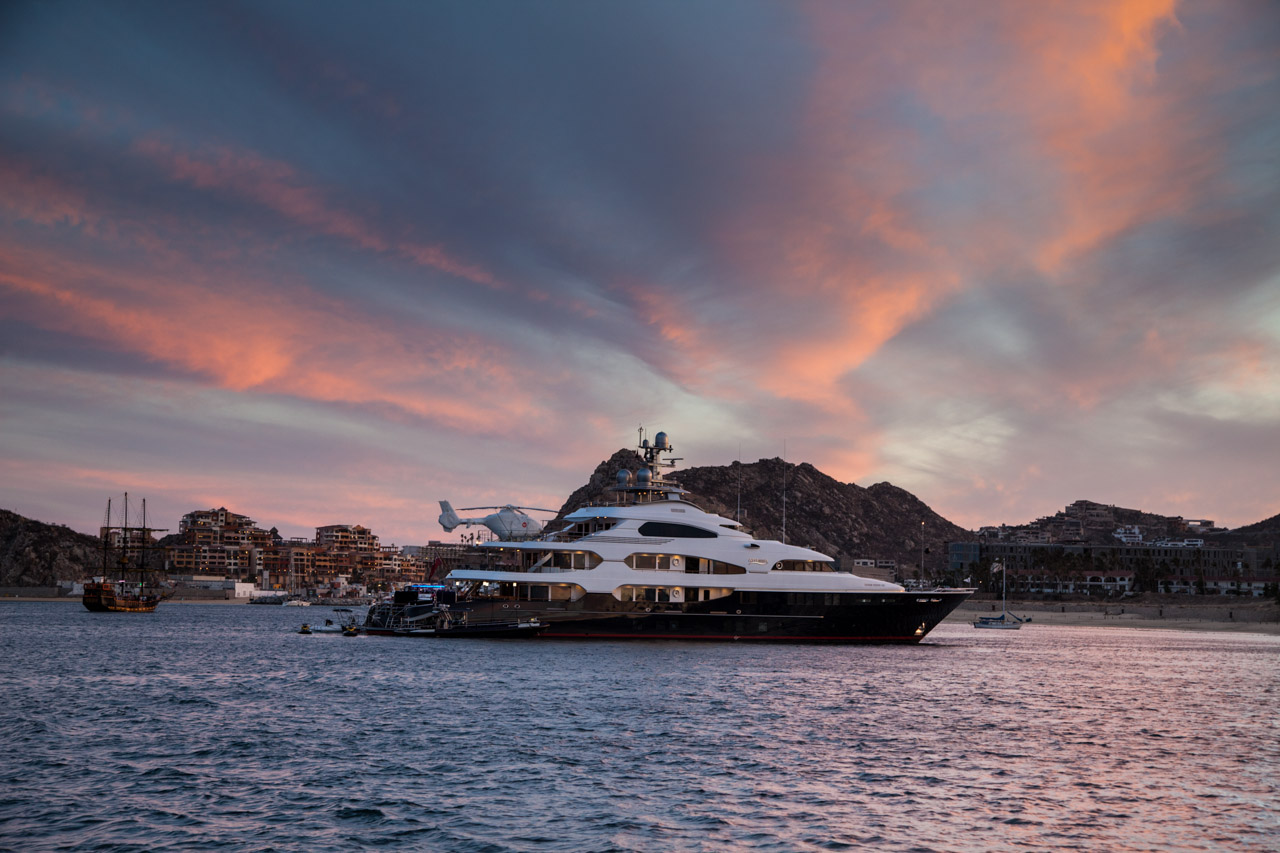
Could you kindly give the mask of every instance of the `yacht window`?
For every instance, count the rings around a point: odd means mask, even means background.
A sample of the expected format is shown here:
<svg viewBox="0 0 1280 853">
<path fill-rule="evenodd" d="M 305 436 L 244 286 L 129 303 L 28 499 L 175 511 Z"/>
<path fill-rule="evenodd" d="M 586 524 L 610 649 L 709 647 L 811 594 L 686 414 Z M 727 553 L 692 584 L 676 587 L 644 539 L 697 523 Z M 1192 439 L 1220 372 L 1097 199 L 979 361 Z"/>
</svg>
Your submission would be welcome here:
<svg viewBox="0 0 1280 853">
<path fill-rule="evenodd" d="M 716 538 L 718 534 L 712 531 L 690 525 L 668 522 L 649 521 L 644 523 L 639 527 L 638 532 L 643 536 L 674 538 Z"/>
<path fill-rule="evenodd" d="M 775 564 L 773 569 L 777 571 L 827 572 L 831 572 L 835 570 L 831 562 L 819 561 L 788 560 L 784 560 Z"/>
<path fill-rule="evenodd" d="M 519 570 L 533 572 L 552 572 L 591 569 L 600 564 L 602 557 L 590 551 L 572 551 L 562 550 L 538 552 L 532 550 L 520 552 L 521 566 Z"/>
<path fill-rule="evenodd" d="M 745 574 L 745 568 L 710 559 L 681 555 L 653 554 L 632 554 L 624 560 L 631 569 L 642 570 L 674 571 L 689 574 Z"/>
<path fill-rule="evenodd" d="M 607 518 L 594 518 L 570 524 L 562 529 L 552 538 L 557 541 L 575 541 L 581 538 L 612 529 L 619 523 L 617 519 Z"/>
<path fill-rule="evenodd" d="M 684 571 L 690 560 L 678 555 L 656 554 L 634 554 L 627 557 L 625 562 L 630 567 L 637 570 Z"/>
<path fill-rule="evenodd" d="M 616 589 L 613 594 L 618 600 L 628 602 L 671 603 L 671 592 L 668 588 L 660 587 L 645 587 L 626 585 Z"/>
</svg>

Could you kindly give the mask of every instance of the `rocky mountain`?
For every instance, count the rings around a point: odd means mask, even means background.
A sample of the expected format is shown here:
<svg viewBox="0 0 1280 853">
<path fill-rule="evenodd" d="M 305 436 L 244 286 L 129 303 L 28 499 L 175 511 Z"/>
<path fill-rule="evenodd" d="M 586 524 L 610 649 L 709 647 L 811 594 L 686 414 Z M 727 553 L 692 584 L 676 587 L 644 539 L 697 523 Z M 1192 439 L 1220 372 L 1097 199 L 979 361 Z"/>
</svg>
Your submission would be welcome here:
<svg viewBox="0 0 1280 853">
<path fill-rule="evenodd" d="M 1206 544 L 1240 547 L 1248 545 L 1259 546 L 1280 542 L 1280 514 L 1271 517 L 1255 523 L 1225 531 L 1215 532 L 1205 536 Z"/>
<path fill-rule="evenodd" d="M 1278 514 L 1253 524 L 1233 529 L 1230 532 L 1234 534 L 1255 535 L 1266 536 L 1272 538 L 1280 537 L 1280 514 Z"/>
<path fill-rule="evenodd" d="M 922 541 L 926 550 L 925 563 L 930 572 L 940 572 L 946 567 L 945 541 L 973 539 L 972 533 L 942 518 L 911 493 L 885 482 L 866 487 L 841 483 L 806 463 L 794 464 L 775 458 L 752 463 L 682 469 L 666 475 L 689 491 L 691 499 L 702 508 L 738 520 L 757 538 L 783 540 L 783 485 L 786 481 L 785 541 L 823 552 L 839 559 L 843 567 L 850 568 L 854 559 L 895 560 L 902 576 L 909 576 L 920 563 Z M 618 470 L 637 471 L 644 463 L 634 450 L 621 450 L 597 466 L 586 484 L 574 492 L 560 510 L 560 517 L 590 501 L 609 500 L 608 489 L 615 484 Z"/>
<path fill-rule="evenodd" d="M 101 572 L 102 555 L 101 542 L 97 537 L 79 533 L 61 525 L 52 525 L 29 519 L 7 510 L 0 510 L 0 587 L 39 586 L 55 586 L 61 580 L 77 580 Z"/>
</svg>

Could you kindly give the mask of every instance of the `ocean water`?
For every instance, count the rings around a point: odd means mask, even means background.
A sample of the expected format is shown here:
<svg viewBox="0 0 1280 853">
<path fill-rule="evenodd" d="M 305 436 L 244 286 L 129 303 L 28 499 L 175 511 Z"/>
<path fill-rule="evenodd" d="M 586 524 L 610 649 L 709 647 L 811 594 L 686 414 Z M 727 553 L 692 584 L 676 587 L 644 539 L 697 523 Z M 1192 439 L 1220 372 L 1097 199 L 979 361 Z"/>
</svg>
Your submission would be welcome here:
<svg viewBox="0 0 1280 853">
<path fill-rule="evenodd" d="M 1280 637 L 1030 625 L 1019 632 L 976 631 L 967 625 L 944 625 L 917 647 L 428 639 L 296 634 L 301 621 L 324 622 L 328 609 L 165 604 L 154 614 L 92 614 L 73 604 L 0 602 L 0 849 L 33 850 L 805 851 L 809 850 L 988 851 L 997 849 L 1119 851 L 1272 851 L 1280 849 Z"/>
</svg>

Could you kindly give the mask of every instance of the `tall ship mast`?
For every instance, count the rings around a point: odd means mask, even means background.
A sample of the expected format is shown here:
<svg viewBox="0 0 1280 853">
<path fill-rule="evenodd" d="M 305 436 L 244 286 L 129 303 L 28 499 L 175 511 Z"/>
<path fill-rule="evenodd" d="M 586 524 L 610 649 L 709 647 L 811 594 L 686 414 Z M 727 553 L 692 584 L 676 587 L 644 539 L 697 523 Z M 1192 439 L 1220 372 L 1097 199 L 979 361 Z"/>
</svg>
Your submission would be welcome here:
<svg viewBox="0 0 1280 853">
<path fill-rule="evenodd" d="M 129 519 L 129 499 L 126 491 L 118 511 L 118 518 L 112 515 L 112 500 L 108 499 L 104 522 L 100 530 L 103 548 L 102 574 L 85 583 L 82 603 L 91 612 L 153 612 L 161 601 L 168 596 L 159 584 L 161 570 L 152 568 L 148 556 L 157 548 L 151 534 L 166 530 L 148 527 L 146 517 L 146 499 L 141 500 L 141 523 L 131 526 Z"/>
<path fill-rule="evenodd" d="M 537 627 L 532 636 L 571 638 L 644 638 L 855 643 L 917 643 L 975 590 L 969 589 L 906 590 L 901 586 L 836 570 L 834 559 L 820 552 L 774 540 L 756 540 L 734 520 L 700 510 L 668 475 L 676 461 L 666 433 L 658 432 L 651 443 L 641 431 L 639 450 L 644 467 L 619 473 L 610 500 L 578 508 L 537 538 L 498 538 L 478 545 L 484 566 L 453 569 L 436 604 L 403 602 L 371 610 L 365 627 L 372 633 L 416 633 L 439 636 L 465 625 L 476 631 L 485 626 Z M 441 516 L 442 526 L 458 519 Z"/>
</svg>

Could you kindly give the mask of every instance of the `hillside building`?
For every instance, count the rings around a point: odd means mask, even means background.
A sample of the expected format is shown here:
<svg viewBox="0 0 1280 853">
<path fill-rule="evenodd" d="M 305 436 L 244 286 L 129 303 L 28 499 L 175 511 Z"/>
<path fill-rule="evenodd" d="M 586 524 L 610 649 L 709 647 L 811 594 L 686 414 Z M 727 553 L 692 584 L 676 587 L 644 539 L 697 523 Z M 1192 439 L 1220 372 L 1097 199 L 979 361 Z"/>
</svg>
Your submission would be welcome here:
<svg viewBox="0 0 1280 853">
<path fill-rule="evenodd" d="M 298 537 L 285 540 L 274 530 L 264 531 L 250 518 L 222 508 L 190 512 L 182 518 L 179 530 L 181 541 L 166 548 L 167 571 L 180 576 L 224 579 L 235 582 L 256 581 L 260 589 L 302 595 L 332 595 L 356 587 L 390 588 L 394 584 L 425 581 L 443 576 L 454 565 L 460 564 L 459 546 L 436 544 L 403 549 L 380 544 L 378 536 L 365 526 L 340 524 L 317 527 L 314 541 Z"/>
<path fill-rule="evenodd" d="M 277 540 L 273 533 L 259 528 L 251 518 L 231 512 L 223 508 L 194 511 L 183 516 L 179 525 L 180 544 L 168 547 L 166 557 L 167 570 L 172 573 L 194 575 L 215 575 L 240 581 L 257 576 L 263 567 L 264 554 L 273 548 Z"/>
<path fill-rule="evenodd" d="M 1100 545 L 1076 545 L 988 541 L 947 543 L 951 575 L 962 577 L 998 562 L 1007 568 L 1011 591 L 1048 594 L 1060 593 L 1113 594 L 1144 592 L 1219 594 L 1262 596 L 1267 586 L 1277 584 L 1280 549 L 1273 545 L 1262 547 L 1206 547 L 1201 540 L 1181 540 L 1177 542 Z"/>
</svg>

